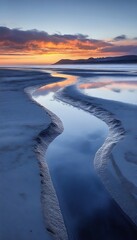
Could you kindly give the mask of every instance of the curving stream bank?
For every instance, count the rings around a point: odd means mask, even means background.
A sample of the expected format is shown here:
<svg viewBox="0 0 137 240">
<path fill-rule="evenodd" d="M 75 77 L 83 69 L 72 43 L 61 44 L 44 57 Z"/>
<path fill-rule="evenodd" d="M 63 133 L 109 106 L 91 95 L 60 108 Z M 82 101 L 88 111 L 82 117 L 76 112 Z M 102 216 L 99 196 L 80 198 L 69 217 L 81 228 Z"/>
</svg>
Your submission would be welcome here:
<svg viewBox="0 0 137 240">
<path fill-rule="evenodd" d="M 54 100 L 51 93 L 53 88 L 56 91 L 68 85 L 64 81 L 57 84 L 55 82 L 64 80 L 65 75 L 59 76 L 53 76 L 40 69 L 0 69 L 0 106 L 1 110 L 0 123 L 1 132 L 0 159 L 0 193 L 1 197 L 0 202 L 0 239 L 10 240 L 15 239 L 28 240 L 51 239 L 64 240 L 68 238 L 81 240 L 102 239 L 116 239 L 125 240 L 136 239 L 137 235 L 137 231 L 135 227 L 112 199 L 95 173 L 93 166 L 93 161 L 96 153 L 96 158 L 95 162 L 100 176 L 111 194 L 121 207 L 136 224 L 136 179 L 136 127 L 135 123 L 136 115 L 136 106 L 108 101 L 90 97 L 78 92 L 73 86 L 67 87 L 63 91 L 58 93 L 61 102 Z M 58 115 L 56 116 L 47 109 L 47 115 L 41 107 L 37 105 L 22 91 L 30 86 L 48 84 L 52 82 L 55 84 L 46 86 L 46 95 L 48 88 L 49 99 L 47 99 L 45 105 L 49 110 L 52 105 L 52 110 Z M 78 75 L 80 83 L 84 83 L 81 77 L 86 77 L 86 71 L 77 70 L 73 70 L 69 84 L 76 83 L 76 78 L 72 75 Z M 106 137 L 108 131 L 105 124 L 91 115 L 79 110 L 80 108 L 94 114 L 110 124 L 110 133 L 104 145 L 103 143 Z M 101 73 L 88 71 L 88 76 L 92 76 L 92 79 L 99 74 L 105 76 L 106 72 Z M 112 150 L 113 156 L 109 154 L 108 149 L 111 150 L 109 145 L 113 146 L 119 139 L 119 136 L 123 138 Z M 76 109 L 68 106 L 62 105 L 62 100 L 77 107 Z M 63 130 L 62 125 L 57 116 L 60 117 L 66 130 L 61 135 L 57 137 Z M 28 88 L 29 92 L 33 94 L 34 88 Z M 65 114 L 66 126 L 64 120 L 60 116 Z M 121 131 L 120 135 L 114 132 L 119 129 Z M 45 152 L 48 146 L 46 157 L 47 165 L 45 161 Z M 124 76 L 133 74 L 122 73 Z M 97 122 L 99 131 L 96 132 Z M 116 72 L 117 77 L 122 74 Z M 71 71 L 61 70 L 66 73 Z M 119 200 L 123 193 L 123 199 Z M 107 74 L 112 76 L 112 72 Z M 116 138 L 112 140 L 112 135 Z M 45 223 L 43 220 L 44 215 Z"/>
<path fill-rule="evenodd" d="M 50 133 L 50 128 L 54 129 L 50 117 L 42 108 L 32 101 L 24 91 L 28 87 L 36 85 L 49 84 L 47 83 L 58 81 L 59 79 L 51 77 L 49 74 L 41 72 L 37 70 L 27 69 L 0 69 L 0 109 L 1 113 L 0 118 L 0 129 L 1 133 L 0 144 L 0 221 L 0 239 L 5 240 L 12 240 L 16 239 L 25 240 L 35 240 L 44 239 L 48 240 L 55 239 L 67 239 L 66 231 L 56 195 L 51 179 L 47 165 L 42 162 L 43 149 L 42 140 L 40 143 L 40 139 L 43 135 L 45 128 Z M 61 132 L 54 131 L 54 135 L 58 134 Z M 45 223 L 43 220 L 43 214 L 44 215 Z M 43 204 L 45 208 L 41 208 Z"/>
<path fill-rule="evenodd" d="M 96 150 L 93 154 L 92 149 L 87 147 L 89 153 L 88 158 L 85 152 L 84 153 L 85 161 L 82 161 L 80 155 L 76 154 L 77 150 L 82 154 L 84 150 L 84 143 L 81 136 L 77 133 L 80 139 L 75 139 L 74 134 L 70 137 L 64 137 L 65 133 L 64 133 L 54 141 L 49 147 L 46 156 L 52 178 L 58 197 L 60 205 L 69 235 L 69 239 L 91 239 L 94 237 L 101 240 L 104 235 L 106 239 L 132 239 L 136 239 L 136 231 L 128 219 L 124 216 L 120 210 L 113 202 L 97 178 L 93 173 L 90 167 L 89 162 L 93 161 Z M 123 138 L 125 131 L 121 124 L 121 120 L 120 117 L 116 116 L 116 112 L 121 112 L 121 117 L 129 109 L 133 106 L 110 101 L 106 101 L 101 99 L 91 98 L 80 93 L 73 87 L 69 87 L 65 87 L 63 91 L 57 92 L 56 97 L 76 107 L 91 113 L 100 118 L 108 124 L 110 132 L 105 142 L 96 155 L 95 164 L 98 172 L 107 188 L 114 198 L 120 205 L 121 207 L 132 219 L 135 223 L 135 216 L 132 215 L 136 206 L 130 205 L 131 201 L 136 202 L 129 196 L 133 195 L 126 188 L 130 182 L 126 179 L 122 175 L 118 174 L 118 167 L 115 162 L 115 158 L 111 161 L 109 157 L 113 147 L 119 140 Z M 70 131 L 75 132 L 74 127 L 78 123 L 80 118 L 84 119 L 84 114 L 79 117 L 79 114 L 74 114 L 73 109 L 69 110 L 67 106 L 62 107 L 59 103 L 53 100 L 52 93 L 60 88 L 59 82 L 57 86 L 53 85 L 39 89 L 34 95 L 36 100 L 50 109 L 58 115 L 66 126 L 68 129 L 68 124 L 65 124 L 66 120 L 62 113 L 68 116 L 71 126 L 67 132 L 66 136 L 70 135 Z M 97 181 L 101 193 L 99 197 L 96 195 L 95 191 L 91 190 L 91 181 L 96 189 Z M 81 147 L 75 150 L 70 149 L 71 143 L 78 142 L 77 146 L 81 140 Z M 82 125 L 79 125 L 79 129 L 86 139 L 86 132 L 83 133 L 83 129 Z M 89 123 L 83 119 L 83 126 L 85 121 L 88 126 L 92 125 L 92 118 Z M 123 198 L 120 204 L 121 190 L 122 190 Z M 93 203 L 93 199 L 97 201 L 97 204 Z M 122 185 L 119 183 L 123 178 Z M 107 166 L 109 162 L 112 166 Z M 134 105 L 133 107 L 134 111 L 136 108 Z M 90 134 L 92 131 L 90 128 L 89 130 Z M 88 174 L 89 168 L 91 173 Z M 43 94 L 47 94 L 43 98 Z M 84 194 L 87 198 L 83 198 Z M 85 206 L 87 206 L 87 210 L 85 210 Z M 95 229 L 95 221 L 97 225 Z M 77 123 L 74 120 L 76 117 Z M 128 116 L 127 117 L 127 121 L 129 121 Z M 81 168 L 83 172 L 79 171 Z M 124 108 L 123 112 L 120 111 Z M 83 174 L 84 170 L 86 174 Z M 114 214 L 115 211 L 118 214 Z M 69 78 L 70 76 L 65 76 Z"/>
</svg>

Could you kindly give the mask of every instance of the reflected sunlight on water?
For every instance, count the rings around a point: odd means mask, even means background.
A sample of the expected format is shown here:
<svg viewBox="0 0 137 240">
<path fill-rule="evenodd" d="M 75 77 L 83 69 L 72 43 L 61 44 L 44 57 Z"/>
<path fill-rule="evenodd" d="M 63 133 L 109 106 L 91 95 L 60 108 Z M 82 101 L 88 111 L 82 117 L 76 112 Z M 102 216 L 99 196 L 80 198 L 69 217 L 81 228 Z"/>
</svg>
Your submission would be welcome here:
<svg viewBox="0 0 137 240">
<path fill-rule="evenodd" d="M 65 79 L 65 80 L 58 82 L 53 83 L 46 85 L 43 86 L 39 88 L 35 91 L 35 93 L 40 94 L 42 94 L 51 91 L 49 92 L 54 92 L 60 89 L 61 88 L 62 88 L 75 83 L 77 82 L 77 77 L 70 75 L 63 74 L 55 72 L 52 72 L 52 75 L 53 77 Z"/>
</svg>

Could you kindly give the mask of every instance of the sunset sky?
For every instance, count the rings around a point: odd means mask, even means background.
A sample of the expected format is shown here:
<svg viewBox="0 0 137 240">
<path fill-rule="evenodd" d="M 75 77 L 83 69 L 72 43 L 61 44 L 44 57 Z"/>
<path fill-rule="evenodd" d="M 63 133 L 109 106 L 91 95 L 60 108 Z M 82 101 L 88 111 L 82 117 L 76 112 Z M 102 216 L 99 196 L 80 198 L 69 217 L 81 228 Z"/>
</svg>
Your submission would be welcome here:
<svg viewBox="0 0 137 240">
<path fill-rule="evenodd" d="M 53 63 L 63 58 L 75 59 L 93 57 L 114 56 L 132 54 L 137 54 L 137 0 L 114 0 L 71 0 L 67 1 L 63 0 L 25 0 L 21 1 L 17 0 L 0 0 L 0 65 L 11 64 L 11 65 L 22 64 L 48 64 Z"/>
</svg>

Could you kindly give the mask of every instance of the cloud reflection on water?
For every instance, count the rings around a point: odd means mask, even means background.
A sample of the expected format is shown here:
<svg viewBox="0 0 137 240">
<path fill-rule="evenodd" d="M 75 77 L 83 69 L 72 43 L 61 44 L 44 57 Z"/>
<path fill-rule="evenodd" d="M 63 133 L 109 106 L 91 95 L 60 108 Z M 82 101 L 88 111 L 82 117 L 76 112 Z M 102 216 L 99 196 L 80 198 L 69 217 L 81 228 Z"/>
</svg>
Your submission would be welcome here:
<svg viewBox="0 0 137 240">
<path fill-rule="evenodd" d="M 49 84 L 41 87 L 37 89 L 33 92 L 33 96 L 37 97 L 46 95 L 51 92 L 55 92 L 59 90 L 61 88 L 63 88 L 69 85 L 76 84 L 78 85 L 79 89 L 83 89 L 84 90 L 86 94 L 97 97 L 120 101 L 125 101 L 131 103 L 136 103 L 136 96 L 133 96 L 136 94 L 137 88 L 137 82 L 135 77 L 135 80 L 118 80 L 113 78 L 113 77 L 108 79 L 107 77 L 105 81 L 105 79 L 101 77 L 97 79 L 93 78 L 87 79 L 89 78 L 84 78 L 80 79 L 76 76 L 65 74 L 64 74 L 57 72 L 51 72 L 53 77 L 62 79 L 61 80 L 61 81 Z"/>
</svg>

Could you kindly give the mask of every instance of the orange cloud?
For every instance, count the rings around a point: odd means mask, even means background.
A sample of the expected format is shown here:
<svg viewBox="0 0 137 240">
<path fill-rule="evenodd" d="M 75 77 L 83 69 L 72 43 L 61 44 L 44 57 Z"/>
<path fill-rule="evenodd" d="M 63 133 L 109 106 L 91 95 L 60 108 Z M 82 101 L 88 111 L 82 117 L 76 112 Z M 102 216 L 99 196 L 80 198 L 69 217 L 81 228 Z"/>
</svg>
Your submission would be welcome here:
<svg viewBox="0 0 137 240">
<path fill-rule="evenodd" d="M 26 64 L 24 63 L 31 64 L 40 64 L 53 63 L 57 61 L 62 58 L 69 58 L 73 59 L 82 58 L 95 57 L 110 56 L 114 56 L 122 54 L 137 54 L 137 39 L 132 40 L 128 39 L 125 35 L 121 35 L 110 41 L 92 39 L 85 35 L 79 34 L 73 35 L 65 34 L 63 35 L 59 34 L 55 34 L 49 35 L 47 32 L 34 30 L 29 30 L 25 31 L 17 29 L 10 29 L 6 27 L 0 27 L 0 64 Z"/>
</svg>

